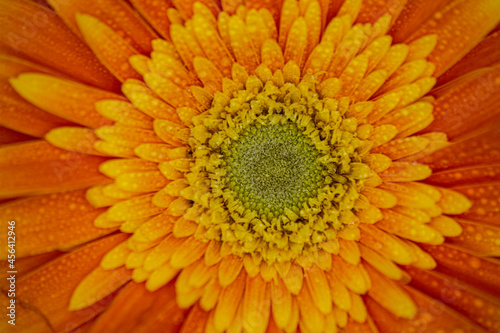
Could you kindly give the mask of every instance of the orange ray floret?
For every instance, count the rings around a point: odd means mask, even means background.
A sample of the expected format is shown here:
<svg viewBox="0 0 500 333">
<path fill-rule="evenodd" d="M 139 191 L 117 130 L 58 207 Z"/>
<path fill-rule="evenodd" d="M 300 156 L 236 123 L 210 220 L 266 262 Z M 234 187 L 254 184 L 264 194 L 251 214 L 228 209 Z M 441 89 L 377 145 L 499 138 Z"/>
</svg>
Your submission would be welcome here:
<svg viewBox="0 0 500 333">
<path fill-rule="evenodd" d="M 4 14 L 0 20 L 0 24 L 6 31 L 11 31 L 0 35 L 0 44 L 18 55 L 46 66 L 94 86 L 115 91 L 119 90 L 119 83 L 101 64 L 89 48 L 70 31 L 66 27 L 62 21 L 46 8 L 31 2 L 16 0 L 2 0 L 0 4 L 0 11 Z M 26 27 L 28 21 L 30 30 L 20 34 Z M 39 20 L 33 21 L 36 16 Z"/>
<path fill-rule="evenodd" d="M 72 81 L 57 78 L 42 74 L 26 73 L 10 80 L 11 84 L 17 92 L 27 100 L 44 110 L 55 115 L 88 127 L 95 128 L 112 123 L 110 121 L 98 113 L 92 103 L 104 99 L 122 99 L 119 96 L 99 89 L 94 88 Z"/>
<path fill-rule="evenodd" d="M 107 302 L 99 303 L 85 311 L 79 312 L 72 312 L 67 309 L 71 296 L 78 283 L 98 265 L 101 256 L 126 237 L 125 235 L 113 235 L 84 246 L 73 252 L 57 258 L 56 260 L 38 270 L 34 273 L 17 282 L 16 289 L 16 295 L 19 303 L 24 304 L 31 309 L 36 309 L 45 317 L 50 317 L 52 328 L 60 330 L 71 328 L 75 328 L 103 311 L 107 307 Z M 26 332 L 36 332 L 40 329 L 40 325 L 45 326 L 45 321 L 37 314 L 29 320 L 18 324 L 23 325 L 21 329 Z M 45 297 L 49 293 L 60 301 L 47 303 Z M 59 287 L 54 291 L 54 285 Z"/>
<path fill-rule="evenodd" d="M 5 217 L 4 221 L 14 220 L 19 228 L 16 233 L 20 237 L 32 238 L 32 242 L 20 243 L 16 248 L 18 258 L 58 250 L 64 250 L 110 233 L 116 229 L 95 228 L 92 221 L 104 210 L 95 208 L 86 201 L 84 189 L 77 191 L 65 192 L 28 198 L 13 202 L 0 208 L 0 216 Z M 7 226 L 7 222 L 1 222 Z"/>
<path fill-rule="evenodd" d="M 153 293 L 147 290 L 143 283 L 130 283 L 122 290 L 113 302 L 109 310 L 98 319 L 93 328 L 93 332 L 105 332 L 120 331 L 139 328 L 149 331 L 153 331 L 170 330 L 175 331 L 180 329 L 188 311 L 179 308 L 173 295 L 175 291 L 175 287 L 173 283 L 167 285 Z"/>
<path fill-rule="evenodd" d="M 131 66 L 129 62 L 129 58 L 139 53 L 124 39 L 116 32 L 97 18 L 89 15 L 81 14 L 76 14 L 76 20 L 86 42 L 100 60 L 116 78 L 122 82 L 130 78 L 142 78 Z"/>
<path fill-rule="evenodd" d="M 2 162 L 0 166 L 1 170 L 2 196 L 10 196 L 57 191 L 83 188 L 108 181 L 107 177 L 103 176 L 98 170 L 98 166 L 107 159 L 106 158 L 65 151 L 54 147 L 46 142 L 35 141 L 14 146 L 1 148 L 0 153 Z"/>
</svg>

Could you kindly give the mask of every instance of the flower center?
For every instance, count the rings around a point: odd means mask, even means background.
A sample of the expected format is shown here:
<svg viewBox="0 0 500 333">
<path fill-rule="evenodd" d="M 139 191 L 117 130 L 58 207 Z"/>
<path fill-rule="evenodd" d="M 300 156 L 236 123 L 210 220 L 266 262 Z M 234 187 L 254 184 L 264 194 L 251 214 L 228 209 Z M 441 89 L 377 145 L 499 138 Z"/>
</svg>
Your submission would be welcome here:
<svg viewBox="0 0 500 333">
<path fill-rule="evenodd" d="M 226 181 L 228 188 L 233 191 L 246 208 L 258 212 L 259 216 L 276 217 L 282 215 L 285 209 L 289 209 L 297 213 L 307 200 L 317 195 L 318 190 L 323 183 L 324 178 L 322 174 L 323 168 L 322 164 L 318 161 L 319 153 L 306 136 L 299 130 L 295 124 L 289 123 L 271 125 L 258 123 L 247 127 L 240 135 L 238 139 L 232 142 L 228 150 L 224 152 L 227 172 Z"/>
<path fill-rule="evenodd" d="M 199 224 L 197 237 L 218 241 L 235 255 L 251 254 L 254 258 L 268 262 L 298 260 L 322 249 L 334 253 L 337 233 L 348 225 L 357 223 L 355 213 L 363 204 L 360 194 L 364 180 L 371 175 L 371 169 L 362 162 L 372 146 L 358 132 L 358 121 L 350 110 L 348 98 L 337 99 L 319 96 L 313 77 L 292 77 L 298 70 L 292 62 L 285 66 L 284 72 L 278 71 L 271 78 L 263 79 L 254 75 L 245 77 L 245 81 L 226 82 L 227 91 L 215 94 L 210 109 L 193 118 L 189 142 L 192 158 L 190 169 L 185 175 L 194 204 L 183 217 Z"/>
</svg>

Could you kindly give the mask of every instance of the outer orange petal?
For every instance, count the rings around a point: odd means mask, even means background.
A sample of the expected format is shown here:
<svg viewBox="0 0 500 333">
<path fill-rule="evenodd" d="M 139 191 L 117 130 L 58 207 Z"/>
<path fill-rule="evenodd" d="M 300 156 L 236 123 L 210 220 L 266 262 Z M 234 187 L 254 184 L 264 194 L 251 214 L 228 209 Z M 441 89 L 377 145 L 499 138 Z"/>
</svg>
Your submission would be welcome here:
<svg viewBox="0 0 500 333">
<path fill-rule="evenodd" d="M 431 255 L 438 263 L 437 270 L 447 275 L 452 276 L 459 280 L 472 285 L 477 288 L 487 292 L 498 297 L 500 294 L 500 279 L 497 278 L 500 276 L 500 266 L 498 260 L 480 258 L 457 249 L 451 246 L 445 245 L 434 246 L 422 245 L 420 246 Z"/>
<path fill-rule="evenodd" d="M 29 273 L 53 260 L 63 254 L 63 252 L 57 251 L 51 252 L 29 257 L 16 259 L 15 266 L 17 273 L 17 278 L 22 278 Z M 10 283 L 10 281 L 6 279 L 9 275 L 8 262 L 3 260 L 0 264 L 2 270 L 0 273 L 0 288 L 7 290 Z"/>
<path fill-rule="evenodd" d="M 36 139 L 33 137 L 25 134 L 0 126 L 0 145 L 9 144 L 25 141 Z"/>
<path fill-rule="evenodd" d="M 435 171 L 466 166 L 481 164 L 490 164 L 500 162 L 500 148 L 493 143 L 499 143 L 500 137 L 500 130 L 497 128 L 471 137 L 450 145 L 418 160 L 419 162 L 427 164 Z"/>
<path fill-rule="evenodd" d="M 102 239 L 61 257 L 17 282 L 16 289 L 16 295 L 19 309 L 29 309 L 29 315 L 16 322 L 16 328 L 23 332 L 34 332 L 47 331 L 40 328 L 47 326 L 45 320 L 49 321 L 53 331 L 68 331 L 91 319 L 107 307 L 109 298 L 81 311 L 73 312 L 67 310 L 72 293 L 80 281 L 98 265 L 103 254 L 125 238 L 124 233 Z M 8 325 L 5 319 L 0 324 L 0 331 L 10 331 L 3 325 Z M 51 295 L 51 301 L 47 303 L 47 295 Z"/>
<path fill-rule="evenodd" d="M 40 137 L 47 133 L 50 129 L 71 124 L 71 122 L 48 113 L 41 110 L 29 103 L 18 95 L 7 80 L 26 71 L 45 73 L 49 74 L 54 72 L 48 69 L 30 62 L 13 56 L 5 55 L 0 55 L 0 124 L 17 131 L 34 136 Z"/>
<path fill-rule="evenodd" d="M 489 295 L 476 290 L 465 284 L 458 281 L 453 277 L 430 271 L 420 270 L 409 267 L 407 269 L 412 277 L 411 284 L 420 290 L 425 292 L 429 295 L 441 300 L 447 305 L 462 313 L 489 331 L 500 331 L 500 305 L 497 299 Z"/>
<path fill-rule="evenodd" d="M 82 36 L 78 28 L 76 14 L 86 14 L 91 15 L 102 21 L 120 35 L 125 37 L 132 46 L 144 53 L 151 52 L 151 41 L 158 36 L 153 31 L 125 2 L 117 0 L 102 0 L 87 2 L 75 0 L 67 0 L 63 1 L 53 0 L 47 0 L 50 4 L 74 32 L 81 37 Z"/>
<path fill-rule="evenodd" d="M 179 308 L 176 304 L 174 283 L 171 283 L 155 291 L 154 293 L 147 290 L 143 283 L 130 283 L 121 291 L 111 305 L 108 311 L 99 317 L 91 333 L 102 332 L 175 332 L 179 330 L 188 312 Z"/>
<path fill-rule="evenodd" d="M 407 287 L 406 290 L 414 300 L 418 307 L 418 311 L 415 317 L 409 320 L 399 318 L 384 309 L 370 298 L 366 298 L 366 304 L 371 315 L 380 331 L 386 333 L 398 333 L 407 331 L 410 326 L 414 332 L 450 332 L 477 333 L 484 332 L 481 328 L 469 321 L 440 302 L 429 297 L 419 292 L 412 288 Z"/>
<path fill-rule="evenodd" d="M 105 209 L 96 209 L 87 202 L 84 190 L 72 191 L 23 199 L 0 206 L 1 225 L 6 229 L 8 220 L 16 220 L 16 236 L 27 241 L 19 241 L 16 247 L 16 254 L 18 258 L 58 250 L 64 250 L 112 232 L 114 229 L 95 228 L 92 221 Z M 0 242 L 0 247 L 6 248 L 6 237 L 1 237 Z"/>
<path fill-rule="evenodd" d="M 453 185 L 477 183 L 492 181 L 500 181 L 500 164 L 484 164 L 486 165 L 481 165 L 459 168 L 437 172 L 432 174 L 426 181 L 427 182 L 443 186 L 449 186 Z"/>
<path fill-rule="evenodd" d="M 395 42 L 403 42 L 410 36 L 439 9 L 440 9 L 451 0 L 412 0 L 407 3 L 390 32 L 393 37 Z"/>
<path fill-rule="evenodd" d="M 439 76 L 463 57 L 473 48 L 498 24 L 500 15 L 500 3 L 496 0 L 478 0 L 474 1 L 463 0 L 454 2 L 440 10 L 415 33 L 411 36 L 410 41 L 429 34 L 438 34 L 438 40 L 437 45 L 433 52 L 429 55 L 428 60 L 436 65 L 434 76 Z"/>
<path fill-rule="evenodd" d="M 488 66 L 494 65 L 500 61 L 500 48 L 497 46 L 500 45 L 500 32 L 496 31 L 482 41 L 464 57 L 451 68 L 438 78 L 437 83 L 439 85 L 446 83 L 458 77 L 471 72 L 474 70 Z"/>
<path fill-rule="evenodd" d="M 476 129 L 481 125 L 489 121 L 498 120 L 500 113 L 500 64 L 493 67 L 479 70 L 462 77 L 455 82 L 437 89 L 430 93 L 438 99 L 434 104 L 434 120 L 429 127 L 428 126 L 423 132 L 444 132 L 452 139 L 465 134 Z"/>
<path fill-rule="evenodd" d="M 0 148 L 0 197 L 14 197 L 29 194 L 84 188 L 109 181 L 108 179 L 98 171 L 98 166 L 107 159 L 102 157 L 92 156 L 67 151 L 54 147 L 46 142 L 36 141 Z"/>
<path fill-rule="evenodd" d="M 372 23 L 376 22 L 379 18 L 386 14 L 390 15 L 392 19 L 392 22 L 395 22 L 398 17 L 407 3 L 408 0 L 385 1 L 379 0 L 370 0 L 368 1 L 364 0 L 361 9 L 356 20 L 357 23 Z"/>
<path fill-rule="evenodd" d="M 118 95 L 91 87 L 72 81 L 58 78 L 43 74 L 31 73 L 22 74 L 18 77 L 10 80 L 11 84 L 18 93 L 27 100 L 44 110 L 60 117 L 88 127 L 94 128 L 110 124 L 110 120 L 104 117 L 95 110 L 94 103 L 100 100 L 107 99 L 123 99 Z"/>
<path fill-rule="evenodd" d="M 89 48 L 69 30 L 61 20 L 46 8 L 27 1 L 15 0 L 0 0 L 0 11 L 2 15 L 0 19 L 0 25 L 5 33 L 0 34 L 0 47 L 4 47 L 15 54 L 30 60 L 52 68 L 91 85 L 115 91 L 119 89 L 119 82 L 102 66 Z"/>
<path fill-rule="evenodd" d="M 137 50 L 115 31 L 110 27 L 98 19 L 90 15 L 76 14 L 77 23 L 87 43 L 92 49 L 96 55 L 112 74 L 122 82 L 130 78 L 140 79 L 142 76 L 133 69 L 129 62 L 131 57 L 139 54 Z"/>
</svg>

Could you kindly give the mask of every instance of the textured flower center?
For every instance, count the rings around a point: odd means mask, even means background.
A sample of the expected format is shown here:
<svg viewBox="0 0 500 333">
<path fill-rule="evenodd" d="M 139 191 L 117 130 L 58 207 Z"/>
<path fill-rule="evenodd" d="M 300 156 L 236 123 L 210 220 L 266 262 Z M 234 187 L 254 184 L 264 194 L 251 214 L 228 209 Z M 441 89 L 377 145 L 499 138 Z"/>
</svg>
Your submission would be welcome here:
<svg viewBox="0 0 500 333">
<path fill-rule="evenodd" d="M 224 243 L 235 255 L 252 254 L 268 262 L 293 260 L 322 249 L 333 252 L 337 241 L 337 233 L 347 226 L 358 223 L 354 213 L 360 209 L 359 200 L 364 180 L 372 175 L 370 168 L 362 162 L 371 145 L 358 134 L 358 122 L 349 108 L 349 99 L 336 99 L 320 95 L 313 77 L 305 77 L 301 80 L 293 75 L 298 69 L 294 63 L 289 63 L 284 69 L 265 79 L 256 75 L 248 76 L 244 82 L 234 82 L 225 94 L 215 94 L 211 109 L 193 118 L 190 140 L 192 161 L 190 169 L 185 175 L 194 204 L 184 217 L 199 224 L 198 236 Z M 270 73 L 267 68 L 262 67 L 260 72 Z"/>
<path fill-rule="evenodd" d="M 228 150 L 223 153 L 227 164 L 227 186 L 234 192 L 246 208 L 257 211 L 260 216 L 281 216 L 286 208 L 298 213 L 306 200 L 316 195 L 319 188 L 323 182 L 324 176 L 322 175 L 323 167 L 318 160 L 319 153 L 315 148 L 293 123 L 266 125 L 257 124 L 249 126 L 243 131 L 238 139 L 232 142 Z"/>
</svg>

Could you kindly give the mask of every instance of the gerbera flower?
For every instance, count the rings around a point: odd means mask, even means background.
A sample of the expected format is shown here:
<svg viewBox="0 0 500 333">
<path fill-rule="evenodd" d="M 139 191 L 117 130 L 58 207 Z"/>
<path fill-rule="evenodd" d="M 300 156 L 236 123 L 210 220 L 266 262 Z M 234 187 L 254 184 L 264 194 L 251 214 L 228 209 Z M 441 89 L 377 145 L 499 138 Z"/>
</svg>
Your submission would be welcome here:
<svg viewBox="0 0 500 333">
<path fill-rule="evenodd" d="M 0 244 L 3 261 L 1 306 L 4 311 L 15 298 L 15 328 L 21 332 L 443 332 L 498 332 L 500 328 L 500 254 L 499 203 L 500 155 L 500 53 L 499 40 L 500 2 L 496 0 L 371 1 L 351 0 L 201 0 L 61 1 L 0 0 L 1 127 L 0 170 Z M 14 327 L 5 316 L 0 325 L 4 332 Z M 15 244 L 6 237 L 15 220 Z M 15 270 L 14 291 L 6 275 Z M 13 261 L 6 249 L 15 249 Z"/>
</svg>

